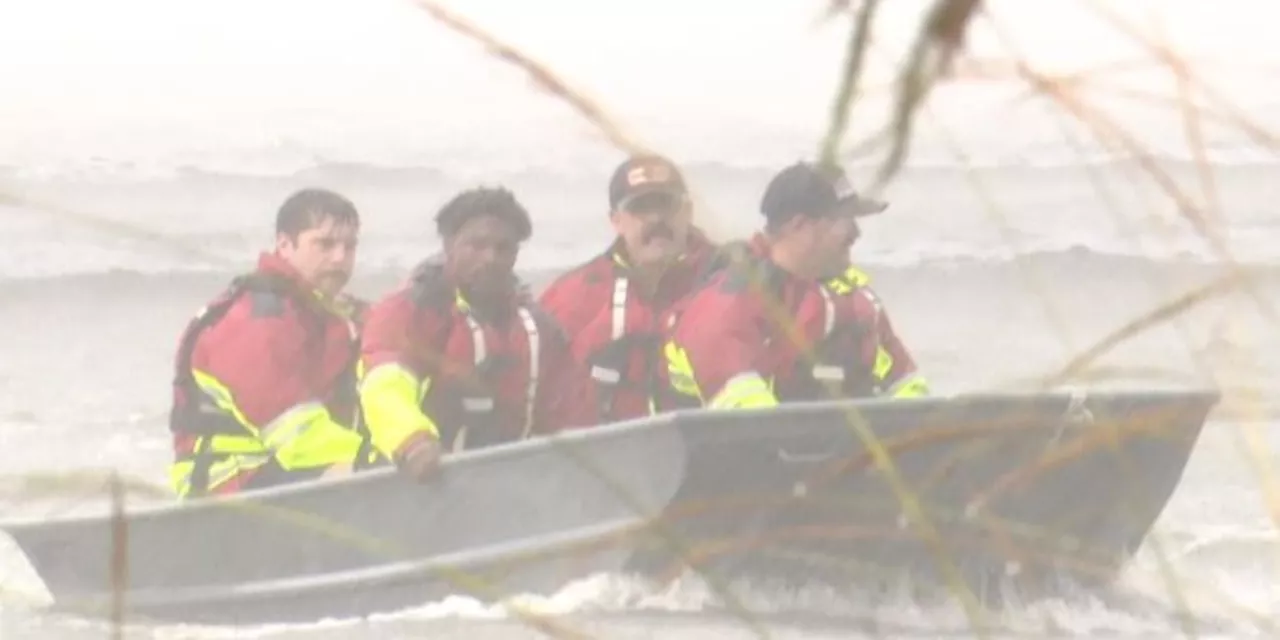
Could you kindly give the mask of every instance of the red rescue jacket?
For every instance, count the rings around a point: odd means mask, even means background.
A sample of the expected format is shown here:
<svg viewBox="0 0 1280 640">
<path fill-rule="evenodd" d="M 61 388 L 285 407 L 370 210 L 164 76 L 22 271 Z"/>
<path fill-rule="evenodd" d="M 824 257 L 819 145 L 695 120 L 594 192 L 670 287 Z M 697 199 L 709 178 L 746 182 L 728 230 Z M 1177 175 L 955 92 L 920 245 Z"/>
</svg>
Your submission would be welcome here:
<svg viewBox="0 0 1280 640">
<path fill-rule="evenodd" d="M 229 289 L 203 309 L 184 331 L 175 360 L 174 396 L 170 422 L 175 458 L 175 474 L 186 464 L 191 482 L 175 480 L 181 494 L 230 493 L 251 486 L 316 475 L 325 465 L 368 458 L 369 448 L 357 455 L 349 429 L 361 433 L 354 379 L 359 337 L 354 323 L 335 309 L 325 306 L 300 280 L 291 267 L 275 254 L 263 253 L 255 272 L 237 278 Z M 287 438 L 289 446 L 267 444 L 265 431 L 291 415 L 311 427 Z M 282 460 L 277 458 L 293 454 L 306 459 Z M 210 482 L 210 464 L 218 477 Z M 220 399 L 226 402 L 221 409 L 213 404 Z M 196 372 L 206 377 L 197 385 Z M 244 422 L 226 407 L 233 406 Z"/>
<path fill-rule="evenodd" d="M 557 323 L 516 290 L 506 306 L 487 318 L 468 304 L 439 263 L 422 264 L 404 286 L 371 307 L 366 316 L 362 352 L 365 381 L 380 375 L 379 368 L 394 369 L 411 377 L 421 388 L 416 407 L 420 424 L 437 433 L 445 450 L 472 449 L 549 433 L 568 426 L 577 426 L 591 419 L 579 397 L 583 386 L 569 354 L 567 342 Z M 418 433 L 404 432 L 404 424 L 392 424 L 403 412 L 391 405 L 401 401 L 387 394 L 362 391 L 362 400 L 370 429 L 382 452 L 393 451 Z"/>
<path fill-rule="evenodd" d="M 928 391 L 927 385 L 918 371 L 915 361 L 895 330 L 883 303 L 868 284 L 865 275 L 853 268 L 844 275 L 827 281 L 827 291 L 832 292 L 837 306 L 852 305 L 854 309 L 840 314 L 858 317 L 861 365 L 865 369 L 857 371 L 857 384 L 846 389 L 846 394 L 857 397 L 869 395 L 887 395 L 897 397 L 922 395 Z"/>
<path fill-rule="evenodd" d="M 731 380 L 754 372 L 768 383 L 777 402 L 842 397 L 855 397 L 875 394 L 872 375 L 877 355 L 882 313 L 875 299 L 854 289 L 841 295 L 820 283 L 796 278 L 768 260 L 765 238 L 756 235 L 738 258 L 723 264 L 694 292 L 675 309 L 672 323 L 666 333 L 669 349 L 678 349 L 692 371 L 681 371 L 668 349 L 668 383 L 677 375 L 693 379 L 699 398 L 668 389 L 670 402 L 676 406 L 709 405 Z"/>
<path fill-rule="evenodd" d="M 558 321 L 567 334 L 574 358 L 588 373 L 599 423 L 615 422 L 649 415 L 662 378 L 661 339 L 667 315 L 673 306 L 693 289 L 715 249 L 700 231 L 693 230 L 686 254 L 664 274 L 651 296 L 630 285 L 627 262 L 619 242 L 615 242 L 604 253 L 557 278 L 543 293 L 540 299 L 541 306 Z"/>
</svg>

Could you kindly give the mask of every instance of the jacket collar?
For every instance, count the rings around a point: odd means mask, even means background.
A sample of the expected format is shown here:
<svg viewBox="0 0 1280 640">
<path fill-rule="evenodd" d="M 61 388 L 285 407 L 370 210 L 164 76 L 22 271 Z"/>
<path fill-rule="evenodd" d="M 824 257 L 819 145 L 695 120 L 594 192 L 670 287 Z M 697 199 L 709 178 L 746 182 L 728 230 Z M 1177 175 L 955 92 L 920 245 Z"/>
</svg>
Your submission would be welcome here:
<svg viewBox="0 0 1280 640">
<path fill-rule="evenodd" d="M 438 252 L 419 262 L 411 271 L 410 280 L 423 277 L 439 278 L 454 292 L 455 306 L 465 313 L 475 313 L 479 317 L 488 317 L 496 313 L 501 315 L 514 314 L 517 309 L 532 302 L 533 296 L 529 286 L 515 274 L 511 274 L 512 281 L 510 294 L 497 307 L 490 309 L 475 308 L 450 273 L 445 263 L 444 253 Z"/>
<path fill-rule="evenodd" d="M 702 230 L 692 226 L 687 237 L 685 250 L 666 273 L 682 269 L 695 269 L 715 248 Z M 620 236 L 611 243 L 605 253 L 606 257 L 614 264 L 615 268 L 626 271 L 631 268 L 626 255 L 625 245 Z M 668 277 L 664 273 L 664 280 Z"/>
<path fill-rule="evenodd" d="M 286 283 L 286 287 L 295 299 L 318 311 L 334 313 L 345 317 L 351 315 L 354 309 L 344 302 L 346 296 L 340 296 L 337 300 L 328 298 L 308 283 L 294 267 L 276 252 L 261 252 L 258 259 L 257 274 L 277 279 Z"/>
</svg>

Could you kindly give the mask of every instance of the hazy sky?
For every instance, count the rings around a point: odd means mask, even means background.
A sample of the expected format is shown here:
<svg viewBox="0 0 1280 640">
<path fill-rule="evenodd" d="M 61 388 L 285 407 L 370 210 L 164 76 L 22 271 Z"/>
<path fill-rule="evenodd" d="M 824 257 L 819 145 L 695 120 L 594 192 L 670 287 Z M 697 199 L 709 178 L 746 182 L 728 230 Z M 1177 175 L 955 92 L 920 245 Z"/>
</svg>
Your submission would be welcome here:
<svg viewBox="0 0 1280 640">
<path fill-rule="evenodd" d="M 528 81 L 485 55 L 478 47 L 438 25 L 407 0 L 0 0 L 0 132 L 9 142 L 58 131 L 106 131 L 199 122 L 269 127 L 307 117 L 373 122 L 388 118 L 473 123 L 516 118 L 525 109 L 553 110 L 562 108 L 526 92 Z M 826 2 L 811 0 L 648 0 L 639 3 L 602 0 L 455 0 L 447 5 L 545 62 L 573 82 L 626 113 L 647 115 L 727 114 L 766 121 L 820 116 L 832 91 L 849 20 L 817 24 Z M 1280 61 L 1280 40 L 1272 35 L 1280 11 L 1262 0 L 1095 0 L 1118 8 L 1147 27 L 1158 13 L 1182 50 L 1248 65 Z M 987 2 L 993 14 L 1018 33 L 1024 48 L 1040 66 L 1067 68 L 1138 57 L 1138 50 L 1086 9 L 1091 0 L 1007 0 Z M 892 0 L 883 12 L 880 47 L 901 52 L 925 1 Z M 970 46 L 980 55 L 1000 54 L 989 31 L 979 30 Z"/>
</svg>

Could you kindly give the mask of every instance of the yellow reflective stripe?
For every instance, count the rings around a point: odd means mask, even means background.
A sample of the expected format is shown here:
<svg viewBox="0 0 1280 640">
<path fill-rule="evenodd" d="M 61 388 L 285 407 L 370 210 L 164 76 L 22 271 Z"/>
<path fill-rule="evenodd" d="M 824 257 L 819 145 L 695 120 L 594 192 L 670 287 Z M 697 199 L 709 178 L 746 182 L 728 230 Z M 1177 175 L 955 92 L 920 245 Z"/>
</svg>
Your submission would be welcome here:
<svg viewBox="0 0 1280 640">
<path fill-rule="evenodd" d="M 271 458 L 266 455 L 233 455 L 215 462 L 209 467 L 207 491 L 212 491 L 244 471 L 255 469 L 267 463 Z M 191 459 L 170 465 L 170 483 L 175 492 L 181 497 L 186 497 L 190 495 L 192 489 L 191 484 L 195 464 Z"/>
<path fill-rule="evenodd" d="M 669 341 L 664 345 L 663 352 L 667 367 L 669 383 L 674 390 L 685 395 L 696 397 L 701 402 L 705 401 L 696 380 L 691 363 L 685 350 L 677 345 L 674 341 Z"/>
<path fill-rule="evenodd" d="M 215 455 L 233 453 L 262 453 L 273 452 L 281 467 L 286 470 L 329 465 L 353 460 L 361 444 L 361 437 L 355 432 L 333 421 L 322 403 L 309 401 L 291 408 L 262 429 L 252 424 L 236 405 L 233 394 L 213 376 L 198 370 L 193 370 L 193 376 L 201 390 L 211 398 L 219 408 L 230 413 L 246 430 L 246 436 L 218 435 L 210 442 L 210 453 Z M 250 441 L 258 442 L 255 450 Z"/>
<path fill-rule="evenodd" d="M 268 447 L 275 453 L 275 459 L 286 472 L 302 468 L 326 467 L 345 462 L 355 462 L 364 440 L 359 433 L 335 422 L 323 404 L 308 403 L 299 411 L 290 411 L 286 424 L 275 426 L 274 434 L 266 435 Z"/>
<path fill-rule="evenodd" d="M 219 408 L 231 414 L 239 424 L 245 427 L 248 432 L 257 437 L 257 429 L 240 410 L 234 400 L 233 393 L 214 377 L 206 372 L 193 368 L 192 373 L 197 386 L 210 397 Z"/>
<path fill-rule="evenodd" d="M 470 313 L 471 306 L 469 302 L 462 293 L 460 289 L 455 289 L 455 306 L 466 315 Z"/>
<path fill-rule="evenodd" d="M 891 354 L 882 346 L 878 346 L 876 357 L 873 368 L 873 375 L 878 380 L 884 380 L 890 373 L 894 364 L 894 360 Z"/>
<path fill-rule="evenodd" d="M 851 265 L 850 265 L 839 275 L 826 279 L 823 283 L 824 287 L 838 295 L 846 295 L 869 284 L 870 278 L 866 273 Z"/>
<path fill-rule="evenodd" d="M 728 409 L 766 407 L 777 406 L 778 402 L 773 394 L 769 384 L 757 372 L 746 372 L 735 376 L 725 383 L 722 389 L 708 404 L 708 408 L 715 409 Z"/>
<path fill-rule="evenodd" d="M 249 435 L 240 436 L 227 434 L 218 434 L 209 438 L 209 451 L 216 454 L 242 454 L 265 455 L 269 454 L 261 441 Z M 196 440 L 196 449 L 206 438 L 202 437 Z"/>
<path fill-rule="evenodd" d="M 928 395 L 929 391 L 928 385 L 924 378 L 918 374 L 912 374 L 895 383 L 892 387 L 884 391 L 882 395 L 897 398 L 916 397 Z M 877 355 L 873 371 L 875 378 L 882 381 L 890 374 L 894 365 L 894 359 L 882 345 L 877 350 Z"/>
<path fill-rule="evenodd" d="M 431 384 L 430 378 L 419 379 L 412 371 L 400 364 L 392 362 L 373 367 L 360 381 L 359 392 L 366 421 L 374 446 L 386 456 L 391 457 L 401 444 L 418 432 L 424 431 L 438 440 L 440 432 L 433 420 L 422 411 L 421 404 Z"/>
<path fill-rule="evenodd" d="M 272 450 L 280 449 L 307 432 L 308 428 L 316 419 L 325 417 L 327 410 L 323 403 L 316 401 L 308 401 L 296 405 L 283 412 L 260 430 L 260 436 L 264 444 Z"/>
<path fill-rule="evenodd" d="M 853 265 L 849 265 L 845 270 L 841 277 L 848 282 L 856 287 L 862 287 L 868 285 L 870 280 L 870 276 Z"/>
<path fill-rule="evenodd" d="M 363 442 L 359 434 L 330 420 L 326 419 L 312 425 L 305 438 L 298 439 L 276 452 L 275 457 L 281 468 L 287 471 L 303 470 L 355 462 Z"/>
<path fill-rule="evenodd" d="M 886 395 L 895 398 L 906 398 L 927 396 L 929 393 L 929 387 L 927 382 L 924 377 L 917 374 L 912 374 L 897 383 L 892 387 L 886 391 Z"/>
</svg>

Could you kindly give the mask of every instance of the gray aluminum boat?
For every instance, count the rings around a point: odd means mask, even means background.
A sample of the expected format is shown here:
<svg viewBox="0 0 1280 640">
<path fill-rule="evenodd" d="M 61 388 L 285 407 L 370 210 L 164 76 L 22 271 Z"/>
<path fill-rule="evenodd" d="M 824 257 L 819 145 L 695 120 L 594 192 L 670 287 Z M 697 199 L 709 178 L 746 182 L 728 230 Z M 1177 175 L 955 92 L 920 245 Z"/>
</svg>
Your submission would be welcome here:
<svg viewBox="0 0 1280 640">
<path fill-rule="evenodd" d="M 121 602 L 128 618 L 215 624 L 298 622 L 400 610 L 456 593 L 491 601 L 520 592 L 546 593 L 591 574 L 633 572 L 664 580 L 691 569 L 714 579 L 850 584 L 906 573 L 918 581 L 959 580 L 981 596 L 994 579 L 1040 594 L 1059 587 L 1107 586 L 1142 541 L 1174 490 L 1209 411 L 1220 399 L 1214 390 L 1090 393 L 992 394 L 905 400 L 867 400 L 799 404 L 769 411 L 683 412 L 455 455 L 436 482 L 416 485 L 390 469 L 214 499 L 127 509 L 123 520 L 104 515 L 0 524 L 15 539 L 53 595 L 56 609 L 99 617 Z"/>
</svg>

